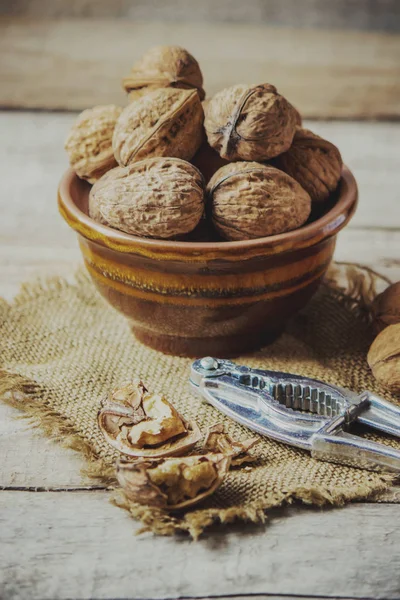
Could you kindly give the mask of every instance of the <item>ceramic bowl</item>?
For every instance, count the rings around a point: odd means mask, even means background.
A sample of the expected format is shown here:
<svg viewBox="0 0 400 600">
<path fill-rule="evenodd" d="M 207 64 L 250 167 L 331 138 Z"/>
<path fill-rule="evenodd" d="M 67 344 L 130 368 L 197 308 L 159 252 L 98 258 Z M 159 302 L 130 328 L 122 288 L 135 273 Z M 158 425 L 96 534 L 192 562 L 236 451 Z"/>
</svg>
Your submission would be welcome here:
<svg viewBox="0 0 400 600">
<path fill-rule="evenodd" d="M 90 186 L 68 169 L 59 186 L 59 206 L 62 216 L 77 233 L 84 262 L 97 288 L 110 304 L 126 316 L 134 334 L 144 344 L 166 353 L 189 356 L 212 355 L 222 357 L 232 356 L 258 348 L 270 342 L 281 332 L 289 318 L 302 308 L 315 292 L 332 259 L 337 234 L 348 222 L 355 210 L 357 202 L 357 185 L 349 169 L 344 168 L 337 192 L 319 214 L 313 214 L 310 222 L 299 229 L 286 233 L 253 240 L 236 242 L 168 241 L 139 238 L 99 224 L 88 217 L 88 197 Z"/>
</svg>

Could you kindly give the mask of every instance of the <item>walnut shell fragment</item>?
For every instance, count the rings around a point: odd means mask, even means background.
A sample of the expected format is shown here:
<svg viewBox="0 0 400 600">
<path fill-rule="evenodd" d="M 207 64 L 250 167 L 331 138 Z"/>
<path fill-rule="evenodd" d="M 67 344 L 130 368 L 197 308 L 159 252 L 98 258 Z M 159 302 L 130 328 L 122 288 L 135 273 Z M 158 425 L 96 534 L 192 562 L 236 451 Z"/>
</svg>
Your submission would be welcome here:
<svg viewBox="0 0 400 600">
<path fill-rule="evenodd" d="M 200 221 L 204 211 L 204 180 L 197 168 L 184 160 L 173 158 L 153 158 L 131 164 L 127 167 L 118 167 L 109 172 L 94 185 L 89 194 L 89 215 L 96 221 L 127 233 L 144 237 L 168 239 L 191 232 Z"/>
<path fill-rule="evenodd" d="M 188 423 L 163 396 L 149 393 L 140 380 L 135 380 L 113 391 L 102 402 L 102 407 L 98 414 L 98 425 L 108 443 L 120 452 L 130 456 L 139 457 L 147 456 L 154 457 L 177 455 L 192 448 L 202 436 L 196 422 Z"/>
<path fill-rule="evenodd" d="M 233 440 L 225 431 L 222 423 L 218 423 L 213 426 L 209 427 L 203 444 L 204 450 L 220 453 L 231 458 L 231 466 L 238 466 L 245 463 L 253 462 L 257 458 L 247 452 L 260 441 L 259 437 L 254 437 L 242 442 Z"/>
<path fill-rule="evenodd" d="M 210 101 L 206 109 L 205 127 L 208 140 L 211 146 L 224 158 L 231 161 L 236 160 L 264 161 L 276 156 L 289 149 L 295 133 L 298 114 L 294 108 L 284 97 L 279 94 L 274 86 L 269 84 L 253 85 L 242 85 L 233 86 L 225 89 L 216 94 Z"/>
<path fill-rule="evenodd" d="M 153 91 L 127 106 L 120 115 L 115 127 L 113 137 L 113 147 L 115 158 L 120 165 L 125 166 L 131 163 L 155 156 L 175 157 L 187 160 L 192 158 L 200 146 L 203 140 L 203 127 L 204 113 L 197 91 L 166 88 Z"/>
<path fill-rule="evenodd" d="M 147 51 L 133 66 L 131 71 L 128 76 L 123 79 L 123 87 L 128 92 L 130 101 L 136 100 L 144 94 L 155 89 L 162 88 L 196 89 L 201 100 L 205 98 L 205 93 L 203 89 L 203 77 L 198 62 L 188 51 L 181 47 L 177 46 L 156 46 Z"/>
<path fill-rule="evenodd" d="M 263 237 L 281 233 L 295 229 L 305 223 L 309 216 L 311 209 L 311 200 L 307 192 L 292 178 L 285 173 L 273 167 L 254 162 L 235 162 L 227 165 L 218 170 L 208 183 L 207 192 L 212 204 L 212 218 L 215 227 L 223 237 L 229 240 L 243 240 Z"/>
<path fill-rule="evenodd" d="M 387 327 L 380 332 L 370 347 L 367 358 L 368 363 L 376 380 L 384 386 L 393 391 L 400 392 L 400 323 L 398 323 Z"/>
<path fill-rule="evenodd" d="M 65 149 L 69 158 L 70 165 L 79 177 L 93 183 L 109 170 L 117 166 L 112 147 L 112 139 L 115 125 L 123 109 L 112 104 L 105 106 L 97 106 L 83 111 L 78 117 L 71 129 L 65 143 Z"/>
<path fill-rule="evenodd" d="M 126 495 L 131 501 L 168 510 L 176 510 L 195 505 L 215 492 L 229 472 L 231 458 L 220 454 L 207 454 L 205 455 L 195 455 L 179 458 L 169 458 L 150 460 L 143 459 L 131 462 L 122 459 L 117 462 L 117 478 Z"/>
<path fill-rule="evenodd" d="M 335 145 L 306 129 L 300 129 L 296 131 L 291 148 L 273 160 L 274 165 L 294 178 L 309 194 L 313 202 L 324 202 L 336 188 L 340 179 L 343 162 L 339 150 Z"/>
<path fill-rule="evenodd" d="M 400 281 L 389 286 L 380 294 L 374 299 L 371 307 L 376 331 L 379 332 L 389 325 L 400 323 Z"/>
</svg>

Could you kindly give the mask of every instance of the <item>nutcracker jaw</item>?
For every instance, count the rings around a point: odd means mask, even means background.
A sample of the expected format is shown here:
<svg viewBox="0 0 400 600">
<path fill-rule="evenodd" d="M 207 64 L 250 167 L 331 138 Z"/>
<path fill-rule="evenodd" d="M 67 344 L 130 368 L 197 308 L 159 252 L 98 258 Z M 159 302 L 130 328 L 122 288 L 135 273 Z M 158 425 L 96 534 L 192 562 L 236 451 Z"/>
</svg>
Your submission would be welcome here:
<svg viewBox="0 0 400 600">
<path fill-rule="evenodd" d="M 347 433 L 346 429 L 355 421 L 391 435 L 400 437 L 400 409 L 367 391 L 359 395 L 342 388 L 309 378 L 282 372 L 251 369 L 226 360 L 206 357 L 192 363 L 190 381 L 192 389 L 204 399 L 227 416 L 258 433 L 287 444 L 310 451 L 313 458 L 376 471 L 386 471 L 400 473 L 400 451 Z"/>
</svg>

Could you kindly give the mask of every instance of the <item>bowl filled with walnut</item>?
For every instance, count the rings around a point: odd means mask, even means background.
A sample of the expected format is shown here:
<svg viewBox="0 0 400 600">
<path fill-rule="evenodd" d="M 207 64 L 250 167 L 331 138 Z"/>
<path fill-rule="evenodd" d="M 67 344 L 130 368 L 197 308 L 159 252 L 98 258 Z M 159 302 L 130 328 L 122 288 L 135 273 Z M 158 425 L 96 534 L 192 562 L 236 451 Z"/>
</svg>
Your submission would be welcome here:
<svg viewBox="0 0 400 600">
<path fill-rule="evenodd" d="M 351 172 L 344 166 L 337 147 L 302 127 L 299 112 L 271 84 L 235 85 L 204 101 L 203 79 L 197 61 L 182 47 L 158 47 L 148 52 L 122 81 L 130 101 L 126 107 L 98 106 L 80 114 L 65 143 L 71 166 L 59 186 L 59 205 L 62 216 L 77 233 L 84 261 L 97 288 L 110 304 L 126 316 L 137 339 L 165 353 L 190 356 L 211 355 L 230 356 L 255 349 L 273 340 L 283 329 L 288 319 L 305 305 L 316 290 L 332 258 L 337 234 L 353 215 L 357 201 L 357 187 Z"/>
</svg>

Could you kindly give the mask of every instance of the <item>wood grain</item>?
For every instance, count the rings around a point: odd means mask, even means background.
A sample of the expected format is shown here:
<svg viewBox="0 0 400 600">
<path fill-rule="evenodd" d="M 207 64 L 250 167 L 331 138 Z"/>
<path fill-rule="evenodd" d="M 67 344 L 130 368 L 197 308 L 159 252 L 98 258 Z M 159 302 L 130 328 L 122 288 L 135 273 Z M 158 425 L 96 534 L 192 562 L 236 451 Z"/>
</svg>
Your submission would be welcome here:
<svg viewBox="0 0 400 600">
<path fill-rule="evenodd" d="M 2 57 L 0 65 L 0 107 L 62 109 L 82 109 L 98 103 L 126 103 L 120 81 L 137 58 L 152 45 L 175 43 L 188 48 L 198 59 L 204 72 L 206 89 L 209 95 L 226 86 L 242 81 L 255 82 L 270 81 L 298 107 L 305 117 L 332 118 L 398 118 L 400 114 L 400 36 L 366 32 L 283 29 L 244 24 L 141 22 L 137 21 L 97 19 L 39 20 L 3 18 L 0 23 L 0 50 Z"/>
<path fill-rule="evenodd" d="M 33 599 L 140 598 L 187 598 L 247 594 L 271 594 L 366 598 L 399 598 L 400 530 L 397 523 L 398 507 L 390 505 L 351 505 L 346 508 L 318 511 L 304 508 L 278 509 L 264 529 L 251 527 L 241 533 L 234 527 L 223 530 L 217 529 L 194 544 L 183 537 L 179 539 L 145 536 L 138 538 L 131 534 L 139 528 L 127 514 L 109 504 L 107 492 L 75 492 L 44 493 L 0 492 L 0 526 L 2 533 L 2 594 L 8 600 L 15 600 L 29 597 Z M 353 526 L 348 536 L 349 522 Z"/>
</svg>

